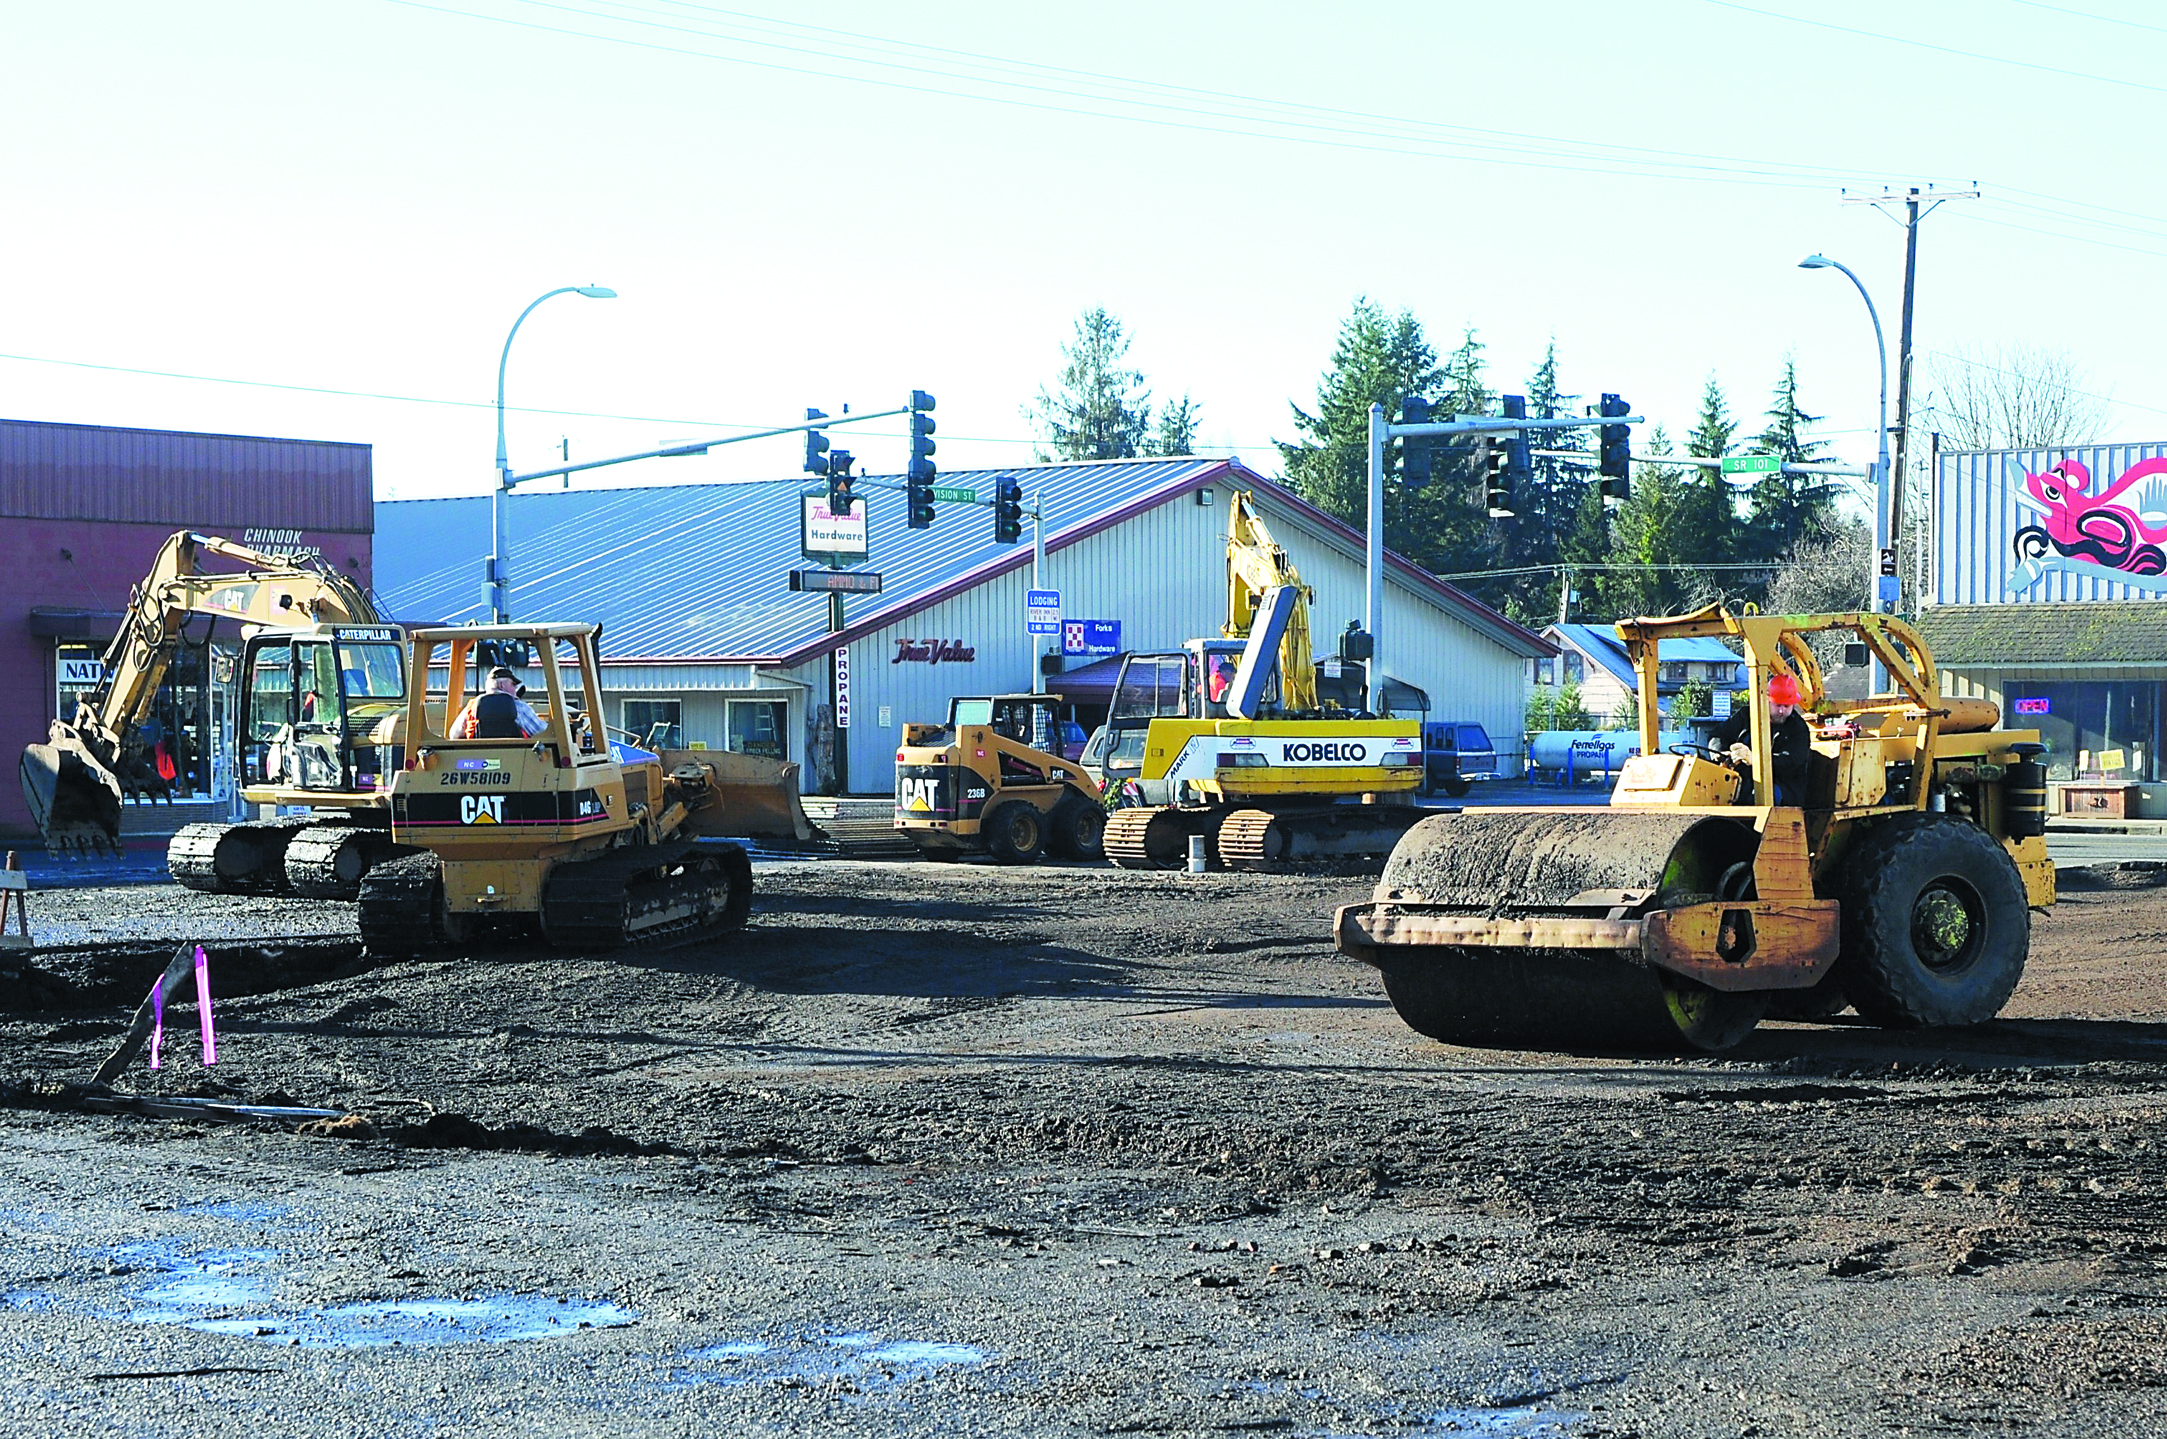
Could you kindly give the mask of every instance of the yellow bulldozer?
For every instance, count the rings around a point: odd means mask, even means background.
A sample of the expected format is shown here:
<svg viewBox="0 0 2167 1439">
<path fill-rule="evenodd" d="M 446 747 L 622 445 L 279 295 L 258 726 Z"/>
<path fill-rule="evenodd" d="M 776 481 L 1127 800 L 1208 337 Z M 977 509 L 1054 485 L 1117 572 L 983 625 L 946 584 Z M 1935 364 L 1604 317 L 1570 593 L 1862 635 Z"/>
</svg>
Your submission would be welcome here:
<svg viewBox="0 0 2167 1439">
<path fill-rule="evenodd" d="M 948 860 L 983 852 L 1000 864 L 1029 864 L 1048 851 L 1061 858 L 1095 861 L 1103 857 L 1104 810 L 1097 786 L 1080 766 L 1032 742 L 1035 736 L 1052 733 L 1061 698 L 1047 693 L 952 698 L 946 725 L 906 723 L 896 758 L 895 827 L 909 837 L 927 859 Z"/>
<path fill-rule="evenodd" d="M 2031 912 L 2055 903 L 2055 875 L 2044 846 L 2045 774 L 2037 731 L 2001 730 L 1992 704 L 1943 696 L 1928 646 L 1902 621 L 1876 614 L 1736 615 L 1714 605 L 1688 616 L 1635 619 L 1616 626 L 1637 671 L 1643 752 L 1626 762 L 1608 808 L 1475 809 L 1423 821 L 1395 848 L 1369 902 L 1338 910 L 1334 932 L 1341 951 L 1377 967 L 1398 1014 L 1420 1033 L 1459 1044 L 1718 1051 L 1738 1043 L 1766 1016 L 1814 1018 L 1852 1005 L 1866 1020 L 1890 1028 L 1978 1024 L 1996 1015 L 2015 988 L 2028 956 Z M 1750 765 L 1694 745 L 1658 750 L 1657 676 L 1661 641 L 1721 635 L 1740 643 L 1751 675 Z M 1769 681 L 1791 675 L 1813 729 L 1802 804 L 1776 804 Z M 1865 645 L 1889 672 L 1897 691 L 1850 702 L 1827 698 L 1810 637 L 1842 633 Z"/>
<path fill-rule="evenodd" d="M 742 925 L 751 903 L 751 867 L 746 848 L 717 837 L 771 836 L 804 842 L 813 833 L 797 797 L 797 766 L 723 752 L 645 749 L 636 735 L 613 735 L 604 727 L 596 625 L 512 624 L 410 629 L 403 758 L 388 787 L 391 838 L 410 852 L 369 869 L 359 885 L 359 923 L 365 950 L 383 954 L 424 952 L 501 931 L 538 932 L 550 945 L 592 949 L 692 940 Z M 515 722 L 497 728 L 483 702 L 489 653 L 523 655 L 541 681 L 529 712 L 534 727 Z"/>
</svg>

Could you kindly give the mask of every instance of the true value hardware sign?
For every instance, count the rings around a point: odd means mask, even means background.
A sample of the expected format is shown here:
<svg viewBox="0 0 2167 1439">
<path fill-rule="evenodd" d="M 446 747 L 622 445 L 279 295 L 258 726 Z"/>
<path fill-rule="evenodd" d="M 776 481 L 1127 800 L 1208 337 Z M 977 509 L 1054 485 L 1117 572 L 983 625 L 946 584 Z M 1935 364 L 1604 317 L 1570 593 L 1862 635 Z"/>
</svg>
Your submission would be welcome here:
<svg viewBox="0 0 2167 1439">
<path fill-rule="evenodd" d="M 806 558 L 829 561 L 865 559 L 869 553 L 867 506 L 869 502 L 865 496 L 856 496 L 849 515 L 835 515 L 828 508 L 826 490 L 801 493 L 801 551 Z"/>
</svg>

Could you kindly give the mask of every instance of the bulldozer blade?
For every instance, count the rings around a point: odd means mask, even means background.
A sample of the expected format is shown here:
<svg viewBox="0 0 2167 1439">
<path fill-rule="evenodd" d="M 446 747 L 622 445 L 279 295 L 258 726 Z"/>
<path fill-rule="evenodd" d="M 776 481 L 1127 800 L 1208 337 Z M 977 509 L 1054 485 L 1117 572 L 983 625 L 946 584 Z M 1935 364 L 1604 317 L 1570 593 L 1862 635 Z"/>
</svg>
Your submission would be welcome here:
<svg viewBox="0 0 2167 1439">
<path fill-rule="evenodd" d="M 798 764 L 722 750 L 664 750 L 658 755 L 665 774 L 689 765 L 706 771 L 708 779 L 707 800 L 691 809 L 682 832 L 689 837 L 752 837 L 787 838 L 809 843 L 816 834 L 801 804 Z"/>
<path fill-rule="evenodd" d="M 20 776 L 27 806 L 50 852 L 120 853 L 121 792 L 119 782 L 76 738 L 56 727 L 49 743 L 26 746 L 20 762 Z"/>
</svg>

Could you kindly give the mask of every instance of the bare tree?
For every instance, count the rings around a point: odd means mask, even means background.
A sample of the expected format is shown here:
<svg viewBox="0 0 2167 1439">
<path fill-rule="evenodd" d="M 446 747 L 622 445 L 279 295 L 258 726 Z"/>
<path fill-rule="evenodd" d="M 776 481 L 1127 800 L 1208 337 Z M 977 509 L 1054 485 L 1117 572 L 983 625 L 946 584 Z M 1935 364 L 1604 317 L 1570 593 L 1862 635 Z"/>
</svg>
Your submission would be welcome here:
<svg viewBox="0 0 2167 1439">
<path fill-rule="evenodd" d="M 1860 520 L 1847 523 L 1841 521 L 1802 541 L 1779 563 L 1768 586 L 1765 608 L 1770 613 L 1791 614 L 1852 612 L 1866 605 L 1867 566 L 1873 551 L 1871 523 Z M 1866 671 L 1846 669 L 1841 662 L 1846 635 L 1819 634 L 1808 637 L 1831 693 L 1848 699 L 1865 695 Z"/>
<path fill-rule="evenodd" d="M 1963 449 L 2046 448 L 2097 439 L 2105 421 L 2108 400 L 2091 392 L 2089 378 L 2068 352 L 2018 343 L 1958 350 L 1952 354 L 1935 356 L 1930 368 L 1935 388 L 1928 425 L 1938 430 L 1947 446 Z"/>
</svg>

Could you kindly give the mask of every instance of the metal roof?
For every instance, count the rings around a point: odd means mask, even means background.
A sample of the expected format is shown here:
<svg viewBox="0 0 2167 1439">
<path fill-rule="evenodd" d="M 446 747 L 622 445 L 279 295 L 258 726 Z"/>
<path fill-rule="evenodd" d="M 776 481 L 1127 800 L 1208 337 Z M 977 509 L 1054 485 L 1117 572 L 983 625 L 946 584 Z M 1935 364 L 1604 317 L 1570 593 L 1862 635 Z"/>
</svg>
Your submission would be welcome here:
<svg viewBox="0 0 2167 1439">
<path fill-rule="evenodd" d="M 602 621 L 609 663 L 686 659 L 792 666 L 834 647 L 825 594 L 787 591 L 785 572 L 808 564 L 800 555 L 798 492 L 812 484 L 801 476 L 784 481 L 713 485 L 515 492 L 506 505 L 514 616 L 575 616 Z M 990 500 L 996 480 L 1009 476 L 1043 497 L 1048 551 L 1060 549 L 1214 482 L 1264 491 L 1319 532 L 1360 543 L 1357 533 L 1229 458 L 1185 458 L 1037 465 L 942 474 L 941 486 L 972 489 Z M 983 509 L 950 504 L 932 528 L 912 534 L 906 527 L 900 476 L 860 478 L 857 494 L 869 497 L 870 542 L 884 586 L 879 596 L 852 596 L 846 643 L 1032 561 L 1031 544 L 997 545 Z M 489 497 L 383 502 L 376 506 L 376 586 L 386 612 L 406 619 L 457 623 L 487 620 L 482 571 L 490 534 Z M 1518 654 L 1549 653 L 1547 642 L 1395 555 L 1390 566 L 1440 606 Z"/>
<path fill-rule="evenodd" d="M 1569 644 L 1597 662 L 1629 689 L 1637 684 L 1634 668 L 1614 626 L 1567 622 L 1550 625 L 1543 632 Z M 1740 665 L 1744 662 L 1738 654 L 1713 637 L 1696 636 L 1662 640 L 1659 657 L 1666 662 L 1695 662 Z M 1658 688 L 1673 687 L 1682 682 L 1658 680 Z"/>
<path fill-rule="evenodd" d="M 0 517 L 148 523 L 225 533 L 239 539 L 250 529 L 268 528 L 367 535 L 371 526 L 371 448 L 367 444 L 238 436 L 0 419 Z"/>
</svg>

